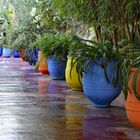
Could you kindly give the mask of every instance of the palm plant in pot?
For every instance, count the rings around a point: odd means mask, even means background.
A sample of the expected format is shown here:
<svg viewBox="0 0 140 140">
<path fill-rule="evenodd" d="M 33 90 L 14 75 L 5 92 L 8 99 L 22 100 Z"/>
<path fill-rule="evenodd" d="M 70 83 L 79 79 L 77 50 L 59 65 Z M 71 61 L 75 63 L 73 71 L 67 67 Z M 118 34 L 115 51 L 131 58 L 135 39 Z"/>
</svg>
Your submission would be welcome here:
<svg viewBox="0 0 140 140">
<path fill-rule="evenodd" d="M 4 57 L 8 58 L 11 57 L 12 53 L 11 54 L 11 49 L 9 47 L 8 34 L 10 30 L 11 26 L 11 24 L 8 18 L 7 17 L 7 16 L 4 12 L 2 15 L 0 29 L 1 34 L 0 41 L 1 45 L 3 45 L 3 51 L 2 49 L 3 53 L 2 52 L 3 56 Z"/>
<path fill-rule="evenodd" d="M 121 69 L 122 74 L 123 78 L 122 83 L 123 81 L 123 91 L 126 98 L 125 106 L 127 115 L 129 120 L 137 127 L 140 128 L 140 119 L 139 121 L 140 113 L 140 48 L 138 47 L 134 47 L 134 46 L 124 51 L 123 54 L 124 59 L 120 69 Z"/>
<path fill-rule="evenodd" d="M 37 57 L 36 59 L 34 56 L 36 52 L 36 48 L 32 49 L 29 47 L 31 43 L 35 41 L 37 38 L 39 34 L 37 28 L 36 25 L 37 27 L 36 23 L 31 23 L 26 27 L 15 27 L 15 28 L 11 33 L 10 40 L 12 48 L 18 50 L 20 52 L 21 58 L 22 58 L 27 61 L 31 64 L 37 63 L 36 62 Z"/>
<path fill-rule="evenodd" d="M 11 49 L 12 48 L 18 51 L 20 55 L 20 57 L 24 60 L 25 60 L 24 53 L 24 52 L 27 47 L 29 42 L 27 40 L 28 37 L 26 35 L 24 31 L 26 29 L 22 27 L 16 27 L 18 28 L 13 28 L 15 29 L 11 32 L 10 36 L 9 41 L 11 45 Z"/>
<path fill-rule="evenodd" d="M 60 32 L 58 33 L 50 33 L 46 34 L 42 37 L 37 40 L 34 44 L 36 47 L 40 48 L 43 54 L 43 59 L 45 56 L 48 60 L 48 68 L 49 72 L 52 77 L 52 79 L 65 79 L 65 72 L 67 57 L 68 52 L 69 48 L 69 38 L 68 34 Z"/>
<path fill-rule="evenodd" d="M 123 44 L 125 45 L 119 44 L 124 48 L 120 49 L 120 57 L 118 58 L 120 65 L 119 69 L 121 77 L 122 87 L 126 100 L 125 105 L 128 118 L 134 125 L 140 128 L 140 80 L 140 46 L 139 48 L 140 42 L 140 30 L 139 26 L 140 22 L 140 11 L 139 9 L 140 3 L 138 0 L 130 1 L 125 0 L 121 1 L 117 1 L 116 5 L 115 6 L 117 10 L 115 12 L 118 23 L 111 23 L 113 27 L 114 25 L 116 28 L 118 24 L 121 30 L 117 36 L 121 38 L 127 43 Z"/>
<path fill-rule="evenodd" d="M 117 63 L 117 60 L 118 50 L 114 50 L 112 47 L 112 43 L 110 41 L 106 40 L 102 43 L 98 43 L 94 41 L 90 41 L 74 36 L 78 39 L 76 40 L 81 42 L 81 45 L 77 46 L 71 44 L 70 50 L 70 54 L 74 60 L 73 66 L 76 62 L 77 64 L 77 69 L 78 73 L 82 78 L 83 89 L 86 96 L 94 103 L 96 107 L 106 107 L 110 106 L 110 103 L 120 94 L 121 90 L 118 67 L 119 67 L 119 63 Z"/>
<path fill-rule="evenodd" d="M 5 36 L 7 36 L 5 32 L 2 33 L 1 44 L 3 48 L 1 51 L 2 51 L 1 55 L 6 58 L 7 58 L 11 57 L 12 53 L 11 49 L 10 49 L 8 44 L 7 37 Z"/>
</svg>

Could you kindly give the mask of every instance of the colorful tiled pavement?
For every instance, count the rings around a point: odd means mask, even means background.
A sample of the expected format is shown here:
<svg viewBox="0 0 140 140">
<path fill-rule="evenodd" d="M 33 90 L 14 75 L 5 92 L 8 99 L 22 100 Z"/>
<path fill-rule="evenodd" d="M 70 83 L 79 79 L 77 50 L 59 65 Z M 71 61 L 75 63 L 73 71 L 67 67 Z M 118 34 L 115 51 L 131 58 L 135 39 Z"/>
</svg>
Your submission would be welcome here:
<svg viewBox="0 0 140 140">
<path fill-rule="evenodd" d="M 1 58 L 0 61 L 0 140 L 140 140 L 140 131 L 132 126 L 127 119 L 124 107 L 118 106 L 116 101 L 115 106 L 108 108 L 104 109 L 100 109 L 94 108 L 93 104 L 84 96 L 82 92 L 71 91 L 71 90 L 65 82 L 59 80 L 53 81 L 49 75 L 43 75 L 38 72 L 34 71 L 33 66 L 31 66 L 26 62 L 24 62 L 20 59 L 13 59 Z"/>
</svg>

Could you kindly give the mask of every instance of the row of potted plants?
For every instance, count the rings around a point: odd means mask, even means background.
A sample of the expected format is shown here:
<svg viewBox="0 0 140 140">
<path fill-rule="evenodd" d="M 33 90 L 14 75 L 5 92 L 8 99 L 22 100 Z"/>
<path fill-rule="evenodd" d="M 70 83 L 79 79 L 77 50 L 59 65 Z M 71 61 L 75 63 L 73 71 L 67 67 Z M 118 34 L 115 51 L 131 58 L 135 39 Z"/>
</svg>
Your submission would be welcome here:
<svg viewBox="0 0 140 140">
<path fill-rule="evenodd" d="M 40 38 L 30 46 L 33 50 L 34 48 L 35 47 L 40 48 L 39 56 L 39 60 L 36 65 L 42 73 L 49 73 L 52 77 L 52 79 L 66 79 L 67 83 L 75 90 L 81 90 L 82 88 L 82 87 L 78 78 L 78 75 L 75 68 L 71 67 L 71 58 L 69 57 L 70 45 L 74 40 L 72 40 L 70 34 L 61 32 L 45 34 L 43 37 Z"/>
<path fill-rule="evenodd" d="M 16 48 L 15 47 L 12 51 L 10 48 L 6 48 L 1 46 L 0 49 L 0 56 L 2 56 L 6 58 L 8 58 L 12 56 L 12 54 L 15 58 L 19 58 L 20 56 L 19 50 L 18 52 Z"/>
<path fill-rule="evenodd" d="M 138 76 L 139 71 L 133 71 L 127 78 L 126 75 L 130 73 L 131 70 L 135 65 L 139 59 L 139 50 L 134 48 L 129 48 L 122 51 L 112 48 L 112 42 L 106 41 L 102 43 L 98 43 L 94 41 L 84 39 L 79 37 L 75 35 L 71 35 L 63 33 L 57 33 L 53 34 L 47 34 L 40 38 L 35 42 L 33 46 L 37 46 L 41 49 L 43 54 L 42 58 L 47 58 L 49 66 L 52 62 L 49 61 L 52 59 L 55 61 L 52 65 L 57 66 L 58 60 L 62 64 L 66 65 L 66 56 L 71 57 L 69 76 L 71 75 L 71 72 L 76 63 L 76 68 L 78 75 L 78 79 L 82 78 L 83 89 L 86 96 L 93 102 L 96 107 L 106 107 L 110 106 L 111 102 L 120 94 L 121 90 L 124 90 L 124 94 L 126 98 L 126 106 L 128 110 L 128 117 L 131 115 L 129 114 L 133 109 L 127 104 L 131 104 L 135 101 L 130 101 L 132 97 L 128 97 L 135 95 L 132 99 L 137 98 L 136 101 L 134 104 L 139 103 L 137 99 L 139 100 L 139 94 L 137 93 L 139 88 L 139 74 Z M 137 122 L 134 122 L 135 125 L 139 127 L 139 122 L 137 118 Z M 52 72 L 49 67 L 49 70 L 53 78 L 56 79 L 56 76 L 53 76 Z M 61 72 L 63 71 L 63 77 L 65 73 L 60 66 Z M 134 94 L 129 94 L 130 92 Z M 133 120 L 130 118 L 131 122 Z M 130 62 L 131 59 L 131 64 Z M 136 110 L 135 113 L 136 115 Z"/>
<path fill-rule="evenodd" d="M 56 60 L 55 65 L 59 62 L 57 60 L 61 58 L 66 66 L 66 56 L 70 56 L 71 58 L 69 74 L 70 78 L 73 68 L 75 67 L 78 74 L 78 80 L 82 79 L 83 89 L 86 96 L 94 103 L 96 107 L 106 107 L 110 106 L 111 101 L 115 99 L 119 94 L 122 89 L 126 99 L 126 108 L 129 119 L 137 126 L 140 127 L 140 121 L 134 116 L 140 117 L 139 110 L 139 106 L 134 106 L 140 104 L 140 95 L 139 86 L 140 78 L 139 74 L 140 70 L 140 50 L 139 46 L 140 36 L 139 22 L 140 24 L 139 7 L 140 4 L 138 0 L 116 0 L 112 1 L 110 0 L 106 1 L 98 0 L 90 1 L 84 0 L 78 1 L 68 0 L 57 1 L 59 0 L 54 0 L 49 3 L 42 1 L 43 8 L 38 10 L 37 12 L 42 19 L 27 25 L 30 26 L 13 33 L 11 41 L 13 46 L 22 50 L 40 48 L 42 52 L 41 60 L 47 58 L 47 64 L 53 63 L 50 59 Z M 49 34 L 46 30 L 41 29 L 51 28 L 54 32 Z M 66 32 L 71 33 L 67 36 Z M 88 38 L 91 34 L 92 38 Z M 38 34 L 35 33 L 39 30 Z M 32 43 L 31 47 L 28 46 Z M 39 4 L 40 7 L 41 2 Z M 45 4 L 46 8 L 44 8 Z"/>
<path fill-rule="evenodd" d="M 109 0 L 107 1 L 97 0 L 91 1 L 81 0 L 83 1 L 64 0 L 60 2 L 54 0 L 52 3 L 58 11 L 61 16 L 65 16 L 70 22 L 74 23 L 74 27 L 77 27 L 79 23 L 81 26 L 85 25 L 90 29 L 91 27 L 94 37 L 91 41 L 86 40 L 82 37 L 80 37 L 82 42 L 86 42 L 86 44 L 90 44 L 88 47 L 76 46 L 75 45 L 71 51 L 74 61 L 76 57 L 77 68 L 78 74 L 83 76 L 83 88 L 86 95 L 99 107 L 103 105 L 105 107 L 103 98 L 99 104 L 97 95 L 102 96 L 106 99 L 109 92 L 112 94 L 118 94 L 122 89 L 126 99 L 126 109 L 128 117 L 136 126 L 140 128 L 139 114 L 140 110 L 139 106 L 140 100 L 140 93 L 139 89 L 140 85 L 140 56 L 140 49 L 139 45 L 140 39 L 140 32 L 139 25 L 140 21 L 139 8 L 140 4 L 138 0 L 131 1 L 127 0 L 117 0 L 113 1 Z M 90 93 L 84 85 L 84 83 L 90 87 L 93 87 Z M 92 83 L 87 81 L 87 78 L 92 79 Z M 97 92 L 97 88 L 101 90 L 100 92 Z M 97 85 L 97 80 L 101 84 Z M 91 97 L 95 95 L 95 98 Z M 103 74 L 103 77 L 100 75 Z"/>
</svg>

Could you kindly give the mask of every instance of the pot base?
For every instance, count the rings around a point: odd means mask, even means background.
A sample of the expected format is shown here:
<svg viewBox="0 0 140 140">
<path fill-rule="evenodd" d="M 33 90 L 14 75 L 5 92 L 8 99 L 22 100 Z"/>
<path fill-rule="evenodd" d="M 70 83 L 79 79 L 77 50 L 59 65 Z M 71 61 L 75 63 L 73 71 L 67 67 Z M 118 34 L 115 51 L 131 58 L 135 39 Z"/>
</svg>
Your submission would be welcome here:
<svg viewBox="0 0 140 140">
<path fill-rule="evenodd" d="M 66 78 L 62 77 L 52 77 L 52 80 L 64 80 Z"/>
<path fill-rule="evenodd" d="M 100 103 L 100 105 L 96 104 L 94 104 L 96 108 L 106 108 L 110 107 L 110 104 L 101 105 Z"/>
<path fill-rule="evenodd" d="M 72 88 L 73 91 L 83 91 L 83 89 L 81 88 Z"/>
<path fill-rule="evenodd" d="M 140 128 L 140 100 L 139 102 L 136 98 L 135 101 L 133 99 L 135 98 L 133 94 L 132 93 L 128 93 L 128 97 L 126 103 L 125 102 L 126 113 L 129 120 L 135 127 Z"/>
</svg>

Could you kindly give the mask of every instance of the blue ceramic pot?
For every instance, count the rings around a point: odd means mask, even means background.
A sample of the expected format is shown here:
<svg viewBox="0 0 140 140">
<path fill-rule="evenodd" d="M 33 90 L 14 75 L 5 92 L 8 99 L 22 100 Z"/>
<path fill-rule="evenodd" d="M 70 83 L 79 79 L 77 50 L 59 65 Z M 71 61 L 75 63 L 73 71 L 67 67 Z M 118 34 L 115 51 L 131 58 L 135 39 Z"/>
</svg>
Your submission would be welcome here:
<svg viewBox="0 0 140 140">
<path fill-rule="evenodd" d="M 2 56 L 3 52 L 3 48 L 1 46 L 0 48 L 0 56 Z"/>
<path fill-rule="evenodd" d="M 19 58 L 20 57 L 19 50 L 18 52 L 16 48 L 14 48 L 13 56 L 16 58 Z"/>
<path fill-rule="evenodd" d="M 31 65 L 35 65 L 38 59 L 37 51 L 35 50 L 33 51 L 32 51 L 30 55 L 31 57 L 31 61 L 29 62 Z"/>
<path fill-rule="evenodd" d="M 26 49 L 25 54 L 25 58 L 27 62 L 29 62 L 30 65 L 35 65 L 38 59 L 38 52 L 35 48 L 34 50 Z"/>
<path fill-rule="evenodd" d="M 38 61 L 38 52 L 41 50 L 39 49 L 35 49 L 34 52 L 34 57 L 36 62 L 35 63 Z"/>
<path fill-rule="evenodd" d="M 52 79 L 65 79 L 65 75 L 66 63 L 66 59 L 65 58 L 62 60 L 57 59 L 54 55 L 50 56 L 48 58 L 48 68 L 49 72 L 52 77 Z"/>
<path fill-rule="evenodd" d="M 7 58 L 11 57 L 12 54 L 10 48 L 3 48 L 3 56 Z"/>
<path fill-rule="evenodd" d="M 109 107 L 112 101 L 120 94 L 121 90 L 121 88 L 119 82 L 114 86 L 113 87 L 112 83 L 107 81 L 104 73 L 103 64 L 102 60 L 98 60 L 97 63 L 98 64 L 90 64 L 89 68 L 86 71 L 83 76 L 83 86 L 84 94 L 94 103 L 96 107 Z M 117 76 L 117 69 L 114 68 L 115 62 L 116 61 L 112 59 L 109 63 L 107 68 L 107 72 L 109 80 L 110 81 L 112 81 L 114 76 Z"/>
</svg>

